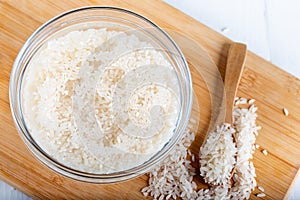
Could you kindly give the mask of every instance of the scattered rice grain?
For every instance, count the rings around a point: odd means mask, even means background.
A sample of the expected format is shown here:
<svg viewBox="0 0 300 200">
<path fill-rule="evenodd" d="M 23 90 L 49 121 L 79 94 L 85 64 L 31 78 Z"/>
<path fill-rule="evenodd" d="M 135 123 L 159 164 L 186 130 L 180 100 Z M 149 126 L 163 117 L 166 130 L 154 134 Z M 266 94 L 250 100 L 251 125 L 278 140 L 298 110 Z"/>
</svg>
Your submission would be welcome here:
<svg viewBox="0 0 300 200">
<path fill-rule="evenodd" d="M 251 104 L 255 104 L 253 103 L 257 100 L 253 99 L 250 99 L 248 102 L 248 104 L 253 105 Z"/>
<path fill-rule="evenodd" d="M 266 194 L 264 193 L 260 193 L 255 196 L 259 197 L 266 197 Z"/>
<path fill-rule="evenodd" d="M 289 111 L 285 108 L 283 108 L 283 112 L 285 116 L 288 116 L 289 115 Z"/>
<path fill-rule="evenodd" d="M 265 155 L 268 155 L 268 151 L 265 149 L 263 151 L 262 149 L 262 153 Z"/>
<path fill-rule="evenodd" d="M 265 191 L 263 187 L 262 186 L 258 186 L 258 189 L 263 192 Z"/>
</svg>

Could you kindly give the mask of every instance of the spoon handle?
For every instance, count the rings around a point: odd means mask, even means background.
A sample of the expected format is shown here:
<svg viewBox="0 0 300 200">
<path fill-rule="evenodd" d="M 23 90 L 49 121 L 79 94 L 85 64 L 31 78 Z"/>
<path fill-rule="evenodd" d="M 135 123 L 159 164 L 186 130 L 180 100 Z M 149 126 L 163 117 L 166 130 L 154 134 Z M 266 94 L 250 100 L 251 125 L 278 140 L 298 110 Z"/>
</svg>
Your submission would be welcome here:
<svg viewBox="0 0 300 200">
<path fill-rule="evenodd" d="M 245 44 L 237 43 L 232 43 L 230 47 L 228 54 L 226 68 L 224 84 L 225 85 L 226 103 L 226 109 L 225 122 L 232 124 L 232 112 L 234 104 L 234 99 L 236 95 L 239 84 L 243 71 L 247 52 L 247 48 Z"/>
</svg>

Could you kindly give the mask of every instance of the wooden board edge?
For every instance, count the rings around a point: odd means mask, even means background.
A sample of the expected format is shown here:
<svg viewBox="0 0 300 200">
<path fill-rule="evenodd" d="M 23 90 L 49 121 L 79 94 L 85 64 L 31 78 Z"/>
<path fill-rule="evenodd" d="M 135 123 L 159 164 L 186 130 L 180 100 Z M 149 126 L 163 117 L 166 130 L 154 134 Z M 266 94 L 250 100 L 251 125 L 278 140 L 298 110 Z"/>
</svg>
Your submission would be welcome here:
<svg viewBox="0 0 300 200">
<path fill-rule="evenodd" d="M 288 200 L 291 192 L 294 188 L 294 186 L 298 178 L 300 178 L 300 167 L 299 167 L 297 172 L 291 184 L 290 185 L 288 190 L 285 195 L 283 199 L 286 200 Z"/>
</svg>

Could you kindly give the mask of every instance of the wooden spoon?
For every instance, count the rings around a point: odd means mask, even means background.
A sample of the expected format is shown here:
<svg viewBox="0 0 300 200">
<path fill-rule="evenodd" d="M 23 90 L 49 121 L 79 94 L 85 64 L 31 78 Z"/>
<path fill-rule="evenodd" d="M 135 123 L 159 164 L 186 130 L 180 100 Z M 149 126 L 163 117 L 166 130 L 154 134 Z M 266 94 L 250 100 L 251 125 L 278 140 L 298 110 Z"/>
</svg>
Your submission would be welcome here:
<svg viewBox="0 0 300 200">
<path fill-rule="evenodd" d="M 232 113 L 234 105 L 234 101 L 237 91 L 239 84 L 243 71 L 247 52 L 247 48 L 245 44 L 237 43 L 233 43 L 230 47 L 228 54 L 226 68 L 224 84 L 226 97 L 226 107 L 225 122 L 232 124 Z"/>
<path fill-rule="evenodd" d="M 224 85 L 225 92 L 224 93 L 220 111 L 216 120 L 213 127 L 216 128 L 217 125 L 220 125 L 224 123 L 224 122 L 228 123 L 232 125 L 232 113 L 234 105 L 234 101 L 237 91 L 239 84 L 243 71 L 246 56 L 247 52 L 247 49 L 245 44 L 237 43 L 232 43 L 228 52 L 226 68 L 225 76 Z M 230 181 L 235 171 L 235 167 L 231 170 L 231 175 L 229 179 Z M 208 133 L 205 138 L 204 142 L 205 142 L 209 133 Z M 225 120 L 224 117 L 224 111 L 225 113 Z M 211 183 L 207 184 L 211 185 Z"/>
<path fill-rule="evenodd" d="M 218 109 L 214 108 L 218 111 L 214 115 L 216 116 L 213 120 L 207 133 L 204 138 L 204 142 L 205 142 L 210 132 L 215 130 L 216 126 L 224 123 L 225 122 L 232 124 L 232 113 L 234 105 L 234 101 L 237 91 L 242 74 L 244 66 L 246 56 L 247 52 L 245 44 L 237 43 L 233 43 L 230 47 L 228 52 L 226 68 L 224 84 L 224 90 L 221 104 Z"/>
<path fill-rule="evenodd" d="M 226 97 L 226 107 L 225 122 L 226 122 L 232 125 L 233 119 L 232 115 L 234 104 L 234 99 L 235 99 L 240 80 L 243 72 L 245 61 L 247 53 L 247 48 L 245 44 L 239 43 L 232 43 L 228 52 L 226 68 L 224 84 Z M 235 171 L 235 165 L 232 170 L 231 175 L 229 179 L 230 181 Z"/>
</svg>

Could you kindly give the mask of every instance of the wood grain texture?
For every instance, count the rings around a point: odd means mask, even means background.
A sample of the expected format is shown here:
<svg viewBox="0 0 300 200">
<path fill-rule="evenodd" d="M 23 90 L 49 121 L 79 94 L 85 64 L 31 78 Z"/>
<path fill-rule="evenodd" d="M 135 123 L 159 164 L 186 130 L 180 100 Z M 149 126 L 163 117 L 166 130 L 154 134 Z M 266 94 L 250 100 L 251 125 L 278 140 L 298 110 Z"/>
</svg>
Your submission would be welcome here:
<svg viewBox="0 0 300 200">
<path fill-rule="evenodd" d="M 138 13 L 150 19 L 161 27 L 178 32 L 199 44 L 208 52 L 213 62 L 217 64 L 222 76 L 224 76 L 228 47 L 232 42 L 228 39 L 215 32 L 188 16 L 160 1 L 156 0 L 139 1 L 135 0 L 123 1 L 119 0 L 113 1 L 104 0 L 98 1 L 69 1 L 65 0 L 55 1 L 28 1 L 0 0 L 0 111 L 0 178 L 35 199 L 139 199 L 143 198 L 139 191 L 146 184 L 147 176 L 142 176 L 133 180 L 122 183 L 106 185 L 97 185 L 75 181 L 55 173 L 35 159 L 22 142 L 14 126 L 9 107 L 8 90 L 9 77 L 13 62 L 22 45 L 34 30 L 51 18 L 67 10 L 83 6 L 94 5 L 106 5 L 122 7 Z M 259 117 L 257 122 L 262 128 L 257 139 L 258 144 L 269 152 L 268 156 L 263 155 L 259 150 L 254 153 L 254 164 L 256 168 L 258 184 L 263 186 L 267 195 L 266 199 L 282 199 L 286 197 L 289 188 L 300 166 L 300 80 L 283 71 L 252 53 L 248 52 L 244 71 L 238 91 L 238 96 L 257 99 L 258 113 Z M 199 108 L 193 110 L 193 115 L 200 118 L 196 139 L 191 148 L 194 153 L 198 154 L 199 148 L 202 143 L 205 133 L 209 126 L 211 114 L 210 108 L 211 104 L 210 97 L 218 94 L 209 94 L 207 84 L 202 76 L 197 73 L 197 68 L 205 67 L 200 54 L 198 62 L 189 62 L 190 58 L 197 58 L 197 53 L 181 42 L 175 36 L 174 38 L 187 58 L 192 72 L 195 94 Z M 282 107 L 287 108 L 290 112 L 289 116 L 282 115 Z M 251 198 L 257 199 L 252 193 Z"/>
<path fill-rule="evenodd" d="M 226 70 L 225 74 L 224 83 L 226 94 L 226 113 L 225 122 L 232 124 L 232 113 L 234 105 L 234 99 L 236 96 L 238 88 L 243 71 L 246 57 L 247 53 L 247 48 L 245 44 L 238 43 L 234 43 L 230 46 L 227 57 Z"/>
</svg>

